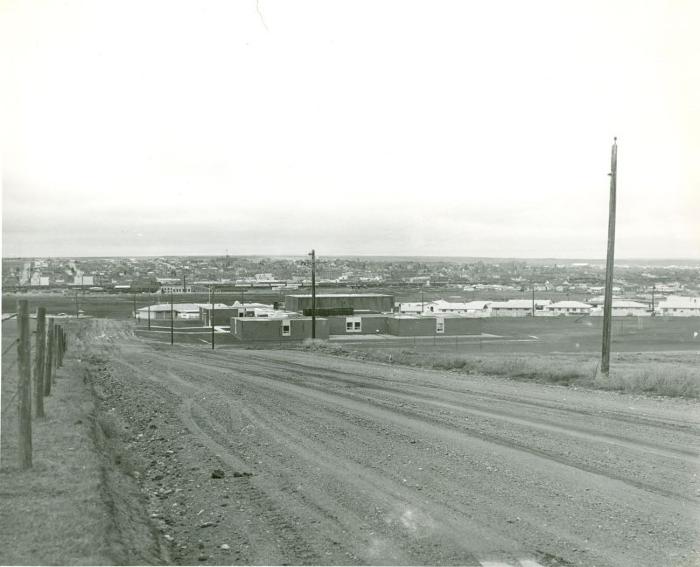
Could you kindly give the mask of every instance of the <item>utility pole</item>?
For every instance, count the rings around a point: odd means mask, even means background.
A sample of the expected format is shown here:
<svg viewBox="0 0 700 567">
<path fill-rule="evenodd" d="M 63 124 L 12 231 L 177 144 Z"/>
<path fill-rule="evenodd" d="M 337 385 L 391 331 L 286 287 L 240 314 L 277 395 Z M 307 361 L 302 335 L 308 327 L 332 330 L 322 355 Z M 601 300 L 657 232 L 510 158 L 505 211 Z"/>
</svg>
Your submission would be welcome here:
<svg viewBox="0 0 700 567">
<path fill-rule="evenodd" d="M 151 307 L 152 297 L 149 297 L 148 312 L 148 330 L 152 329 L 151 328 Z"/>
<path fill-rule="evenodd" d="M 315 339 L 316 335 L 316 300 L 315 277 L 315 250 L 311 249 L 313 250 L 308 254 L 311 256 L 312 270 L 312 339 Z"/>
<path fill-rule="evenodd" d="M 77 290 L 75 295 L 76 313 L 76 319 L 79 319 L 79 305 L 78 298 L 78 294 Z"/>
<path fill-rule="evenodd" d="M 421 288 L 421 314 L 423 314 L 424 310 L 424 290 L 422 286 Z"/>
<path fill-rule="evenodd" d="M 534 318 L 535 314 L 535 286 L 533 282 L 532 289 L 532 315 Z"/>
<path fill-rule="evenodd" d="M 215 347 L 215 329 L 214 325 L 215 319 L 214 294 L 214 290 L 213 285 L 210 289 L 211 303 L 210 319 L 211 329 L 211 347 L 213 351 Z"/>
<path fill-rule="evenodd" d="M 173 297 L 173 293 L 171 290 L 170 297 L 170 308 L 171 306 L 170 313 L 170 344 L 173 345 L 174 343 L 174 312 Z"/>
<path fill-rule="evenodd" d="M 655 284 L 654 282 L 652 289 L 652 299 L 651 312 L 651 316 L 654 316 L 655 314 Z"/>
<path fill-rule="evenodd" d="M 606 378 L 609 374 L 610 356 L 610 349 L 612 330 L 612 298 L 614 255 L 616 206 L 617 149 L 617 139 L 614 138 L 611 155 L 609 210 L 608 238 L 605 288 L 603 332 L 601 372 Z"/>
<path fill-rule="evenodd" d="M 133 308 L 134 318 L 137 319 L 136 305 L 136 301 L 135 294 L 132 294 Z"/>
<path fill-rule="evenodd" d="M 183 294 L 186 293 L 186 274 L 183 274 Z"/>
</svg>

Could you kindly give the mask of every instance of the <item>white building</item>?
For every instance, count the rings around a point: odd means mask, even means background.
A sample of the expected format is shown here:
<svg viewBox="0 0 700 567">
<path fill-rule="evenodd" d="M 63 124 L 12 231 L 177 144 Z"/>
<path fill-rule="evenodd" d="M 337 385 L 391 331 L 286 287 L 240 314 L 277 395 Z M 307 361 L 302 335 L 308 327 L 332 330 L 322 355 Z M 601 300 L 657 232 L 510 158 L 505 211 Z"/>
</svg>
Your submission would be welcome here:
<svg viewBox="0 0 700 567">
<path fill-rule="evenodd" d="M 496 317 L 522 317 L 531 316 L 533 311 L 533 301 L 528 299 L 512 299 L 501 302 L 491 302 L 489 306 L 491 312 L 491 316 Z M 535 315 L 542 314 L 547 305 L 552 304 L 551 300 L 536 299 L 534 302 Z"/>
<path fill-rule="evenodd" d="M 426 307 L 429 303 L 427 302 L 401 302 L 396 304 L 398 313 L 409 314 L 419 314 L 423 312 Z"/>
<path fill-rule="evenodd" d="M 544 313 L 550 315 L 556 316 L 563 315 L 589 315 L 592 309 L 592 306 L 586 303 L 575 301 L 561 301 L 549 304 L 544 307 Z"/>
<path fill-rule="evenodd" d="M 611 314 L 613 317 L 630 316 L 650 316 L 651 312 L 648 306 L 645 304 L 634 301 L 621 299 L 613 299 L 612 302 Z M 604 306 L 601 305 L 591 310 L 590 315 L 593 316 L 603 316 Z"/>
<path fill-rule="evenodd" d="M 440 299 L 427 304 L 425 312 L 442 314 L 444 313 L 459 314 L 474 317 L 488 317 L 490 314 L 489 306 L 491 302 L 487 301 L 457 302 L 450 302 Z"/>
<path fill-rule="evenodd" d="M 669 296 L 665 301 L 659 304 L 657 308 L 660 314 L 666 316 L 678 316 L 683 317 L 700 316 L 700 298 L 696 297 L 676 296 Z"/>
</svg>

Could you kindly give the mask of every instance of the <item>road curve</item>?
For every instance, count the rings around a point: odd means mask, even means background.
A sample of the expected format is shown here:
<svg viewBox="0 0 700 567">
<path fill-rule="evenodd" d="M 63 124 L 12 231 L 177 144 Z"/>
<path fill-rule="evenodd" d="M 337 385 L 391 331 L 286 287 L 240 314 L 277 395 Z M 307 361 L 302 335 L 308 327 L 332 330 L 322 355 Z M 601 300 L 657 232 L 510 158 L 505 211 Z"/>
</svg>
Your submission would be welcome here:
<svg viewBox="0 0 700 567">
<path fill-rule="evenodd" d="M 390 564 L 668 566 L 698 564 L 698 472 L 700 457 L 698 406 L 695 402 L 638 397 L 364 362 L 301 351 L 231 349 L 211 352 L 192 346 L 171 346 L 124 338 L 105 349 L 109 380 L 102 383 L 103 398 L 133 418 L 134 432 L 159 430 L 152 443 L 135 433 L 132 450 L 154 455 L 151 464 L 166 471 L 165 476 L 145 473 L 144 482 L 176 548 L 174 556 L 180 563 L 303 564 Z M 193 476 L 211 464 L 226 471 L 226 484 Z M 201 553 L 204 539 L 213 546 L 225 541 L 234 551 Z M 169 476 L 178 487 L 172 495 L 162 489 Z M 159 456 L 162 442 L 173 447 L 166 460 Z M 206 529 L 193 527 L 203 517 L 213 518 Z"/>
</svg>

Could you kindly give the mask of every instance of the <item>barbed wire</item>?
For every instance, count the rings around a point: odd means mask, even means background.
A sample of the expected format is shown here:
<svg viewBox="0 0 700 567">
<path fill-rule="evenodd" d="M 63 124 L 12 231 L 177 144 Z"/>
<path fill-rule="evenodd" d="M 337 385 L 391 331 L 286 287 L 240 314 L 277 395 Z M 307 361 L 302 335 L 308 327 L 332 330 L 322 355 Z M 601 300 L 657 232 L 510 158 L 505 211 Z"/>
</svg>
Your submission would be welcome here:
<svg viewBox="0 0 700 567">
<path fill-rule="evenodd" d="M 16 390 L 8 402 L 3 406 L 2 411 L 4 415 L 5 413 L 12 404 L 13 400 L 17 397 L 19 390 Z"/>
<path fill-rule="evenodd" d="M 6 323 L 5 322 L 15 318 L 17 317 L 17 314 L 14 314 L 2 319 L 2 323 Z"/>
<path fill-rule="evenodd" d="M 8 372 L 13 369 L 16 365 L 18 361 L 18 359 L 16 359 L 8 366 L 3 368 L 3 372 L 5 373 Z"/>
<path fill-rule="evenodd" d="M 19 342 L 19 339 L 15 339 L 4 351 L 3 349 L 2 356 L 5 356 L 13 346 Z"/>
</svg>

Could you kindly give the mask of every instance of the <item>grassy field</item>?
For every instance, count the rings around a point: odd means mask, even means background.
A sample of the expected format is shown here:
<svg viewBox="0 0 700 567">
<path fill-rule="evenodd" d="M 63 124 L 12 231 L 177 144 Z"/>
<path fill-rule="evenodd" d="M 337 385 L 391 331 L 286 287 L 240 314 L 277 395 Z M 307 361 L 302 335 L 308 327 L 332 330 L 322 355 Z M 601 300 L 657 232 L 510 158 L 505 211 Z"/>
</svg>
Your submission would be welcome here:
<svg viewBox="0 0 700 567">
<path fill-rule="evenodd" d="M 112 563 L 108 535 L 111 529 L 111 519 L 103 503 L 101 482 L 102 472 L 101 463 L 91 440 L 89 415 L 93 406 L 90 391 L 77 376 L 78 368 L 71 362 L 58 370 L 51 396 L 44 399 L 46 419 L 33 418 L 33 468 L 25 473 L 17 468 L 17 402 L 13 397 L 17 384 L 16 349 L 11 346 L 2 360 L 2 433 L 0 439 L 0 499 L 0 530 L 3 542 L 0 546 L 0 565 L 69 564 L 96 565 Z M 16 320 L 2 323 L 3 352 L 16 338 Z"/>
<path fill-rule="evenodd" d="M 607 378 L 598 372 L 599 358 L 586 353 L 566 353 L 554 354 L 490 353 L 470 354 L 420 350 L 409 348 L 394 349 L 374 348 L 359 349 L 325 341 L 315 341 L 307 340 L 301 348 L 319 351 L 334 355 L 416 367 L 506 378 L 515 380 L 557 384 L 561 385 L 690 398 L 700 398 L 700 352 L 618 353 L 611 355 L 611 371 Z"/>
</svg>

